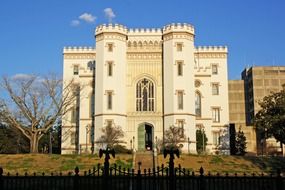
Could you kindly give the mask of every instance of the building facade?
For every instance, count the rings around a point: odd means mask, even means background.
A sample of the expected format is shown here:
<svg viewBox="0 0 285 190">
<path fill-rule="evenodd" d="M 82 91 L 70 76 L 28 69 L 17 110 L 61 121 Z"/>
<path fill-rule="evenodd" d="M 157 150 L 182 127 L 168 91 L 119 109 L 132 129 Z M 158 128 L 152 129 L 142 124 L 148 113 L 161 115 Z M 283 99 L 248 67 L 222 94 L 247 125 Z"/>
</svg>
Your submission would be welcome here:
<svg viewBox="0 0 285 190">
<path fill-rule="evenodd" d="M 277 92 L 282 90 L 285 83 L 285 66 L 255 66 L 245 69 L 242 73 L 242 80 L 244 81 L 245 97 L 246 122 L 247 126 L 253 125 L 254 116 L 260 109 L 258 102 L 262 100 L 264 96 L 266 96 L 273 92 Z M 275 152 L 281 152 L 280 145 L 274 138 L 267 139 L 266 142 L 263 138 L 257 131 L 256 141 L 257 147 L 257 154 L 275 154 Z"/>
<path fill-rule="evenodd" d="M 152 150 L 158 140 L 162 140 L 164 132 L 171 126 L 176 126 L 182 128 L 186 137 L 182 151 L 196 153 L 196 130 L 203 130 L 209 140 L 205 151 L 210 153 L 215 152 L 219 147 L 221 136 L 225 139 L 225 148 L 228 152 L 228 127 L 229 121 L 228 98 L 227 57 L 228 52 L 226 47 L 216 46 L 199 47 L 194 45 L 195 34 L 193 25 L 177 23 L 168 25 L 157 29 L 130 29 L 121 25 L 100 25 L 95 30 L 96 48 L 68 47 L 63 49 L 63 81 L 73 80 L 79 85 L 75 88 L 78 93 L 78 97 L 71 111 L 63 117 L 62 140 L 62 154 L 89 152 L 94 148 L 100 148 L 96 141 L 102 134 L 102 128 L 109 125 L 122 127 L 127 148 L 134 149 L 138 151 Z"/>
<path fill-rule="evenodd" d="M 247 147 L 246 151 L 251 154 L 256 154 L 257 149 L 256 148 L 256 130 L 253 125 L 246 125 L 246 121 L 245 96 L 245 91 L 244 80 L 229 80 L 228 85 L 229 85 L 228 89 L 229 95 L 229 110 L 230 130 L 231 136 L 235 137 L 239 130 L 243 131 L 246 138 L 247 146 Z M 234 141 L 234 138 L 230 140 Z"/>
</svg>

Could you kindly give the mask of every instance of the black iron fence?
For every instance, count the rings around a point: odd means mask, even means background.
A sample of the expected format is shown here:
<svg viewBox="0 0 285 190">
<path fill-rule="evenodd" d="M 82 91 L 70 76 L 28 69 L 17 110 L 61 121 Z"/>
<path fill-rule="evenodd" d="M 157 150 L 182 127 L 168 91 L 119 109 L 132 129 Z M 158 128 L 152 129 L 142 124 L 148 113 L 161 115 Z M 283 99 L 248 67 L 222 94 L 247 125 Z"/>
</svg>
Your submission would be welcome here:
<svg viewBox="0 0 285 190">
<path fill-rule="evenodd" d="M 105 161 L 104 166 L 98 165 L 91 170 L 82 172 L 76 166 L 74 173 L 64 176 L 60 173 L 56 175 L 51 173 L 48 177 L 44 173 L 40 175 L 33 174 L 28 176 L 27 172 L 24 176 L 15 175 L 14 177 L 9 174 L 3 176 L 3 169 L 0 167 L 0 190 L 52 190 L 79 190 L 83 189 L 102 190 L 173 190 L 242 190 L 285 190 L 285 177 L 282 177 L 280 171 L 278 171 L 274 174 L 245 174 L 241 175 L 233 174 L 232 175 L 228 174 L 222 175 L 218 173 L 214 174 L 209 173 L 205 174 L 203 168 L 201 167 L 199 172 L 193 172 L 181 167 L 174 168 L 174 158 L 175 152 L 166 152 L 165 157 L 168 153 L 170 156 L 168 168 L 163 166 L 146 170 L 140 170 L 136 171 L 128 169 L 124 169 L 115 165 L 110 167 L 109 166 L 109 161 L 111 152 L 106 151 L 100 153 L 101 157 L 105 153 Z"/>
</svg>

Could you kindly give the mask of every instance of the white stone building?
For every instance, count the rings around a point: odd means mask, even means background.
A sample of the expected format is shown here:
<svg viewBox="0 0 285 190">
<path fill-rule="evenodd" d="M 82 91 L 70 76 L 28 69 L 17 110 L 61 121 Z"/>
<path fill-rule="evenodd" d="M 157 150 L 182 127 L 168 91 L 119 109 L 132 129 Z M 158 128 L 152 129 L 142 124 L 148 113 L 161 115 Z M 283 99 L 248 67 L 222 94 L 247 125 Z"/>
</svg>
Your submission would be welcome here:
<svg viewBox="0 0 285 190">
<path fill-rule="evenodd" d="M 194 45 L 194 27 L 188 24 L 181 24 L 177 23 L 156 29 L 130 29 L 121 25 L 100 25 L 95 30 L 96 48 L 76 47 L 66 47 L 63 51 L 63 80 L 68 81 L 73 79 L 83 87 L 72 111 L 63 118 L 62 141 L 62 154 L 90 152 L 95 140 L 101 136 L 101 128 L 107 125 L 120 125 L 125 133 L 126 148 L 133 148 L 139 150 L 151 149 L 158 139 L 162 139 L 164 131 L 172 125 L 183 127 L 186 138 L 182 151 L 196 153 L 196 130 L 203 128 L 208 139 L 206 151 L 212 153 L 217 149 L 220 137 L 228 128 L 229 117 L 228 104 L 227 51 L 227 47 L 214 46 L 200 47 Z M 96 70 L 91 70 L 94 63 Z M 95 142 L 95 150 L 99 147 Z M 93 118 L 92 111 L 96 111 Z"/>
</svg>

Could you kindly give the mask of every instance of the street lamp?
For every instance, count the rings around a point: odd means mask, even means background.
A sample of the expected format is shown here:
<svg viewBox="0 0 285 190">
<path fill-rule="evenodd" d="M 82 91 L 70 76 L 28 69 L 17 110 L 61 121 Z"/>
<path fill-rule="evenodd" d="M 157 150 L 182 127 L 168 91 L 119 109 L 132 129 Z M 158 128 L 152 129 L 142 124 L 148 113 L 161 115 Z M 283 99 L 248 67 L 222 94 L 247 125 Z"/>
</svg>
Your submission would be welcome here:
<svg viewBox="0 0 285 190">
<path fill-rule="evenodd" d="M 90 130 L 89 129 L 89 125 L 90 124 L 86 125 L 86 144 L 85 151 L 87 154 L 88 146 L 88 144 L 87 146 L 88 142 L 88 134 Z"/>
<path fill-rule="evenodd" d="M 188 154 L 190 154 L 190 138 L 188 136 Z"/>
</svg>

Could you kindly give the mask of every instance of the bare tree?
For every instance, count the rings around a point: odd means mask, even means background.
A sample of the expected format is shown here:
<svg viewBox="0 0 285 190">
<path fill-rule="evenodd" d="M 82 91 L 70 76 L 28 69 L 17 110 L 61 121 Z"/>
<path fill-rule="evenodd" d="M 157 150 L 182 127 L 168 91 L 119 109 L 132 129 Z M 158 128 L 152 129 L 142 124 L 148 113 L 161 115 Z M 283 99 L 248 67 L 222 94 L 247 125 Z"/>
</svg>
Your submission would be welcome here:
<svg viewBox="0 0 285 190">
<path fill-rule="evenodd" d="M 67 84 L 63 84 L 63 81 L 54 75 L 49 75 L 43 78 L 37 76 L 25 75 L 25 77 L 3 77 L 0 84 L 4 92 L 0 100 L 0 120 L 8 125 L 21 131 L 25 137 L 27 137 L 30 142 L 30 153 L 38 153 L 38 145 L 39 141 L 50 128 L 65 114 L 70 110 L 77 95 L 73 91 L 73 81 L 68 82 Z"/>
<path fill-rule="evenodd" d="M 164 145 L 162 145 L 166 148 L 178 148 L 178 149 L 182 148 L 184 141 L 185 143 L 186 137 L 184 133 L 184 129 L 180 127 L 172 126 L 170 126 L 169 129 L 165 130 L 164 137 Z"/>
<path fill-rule="evenodd" d="M 105 145 L 110 148 L 114 148 L 114 146 L 119 144 L 121 143 L 125 143 L 125 141 L 121 140 L 124 136 L 124 133 L 121 127 L 119 126 L 113 125 L 108 125 L 103 128 L 102 129 L 102 134 L 99 138 L 96 143 L 103 144 L 101 145 L 105 144 Z"/>
</svg>

